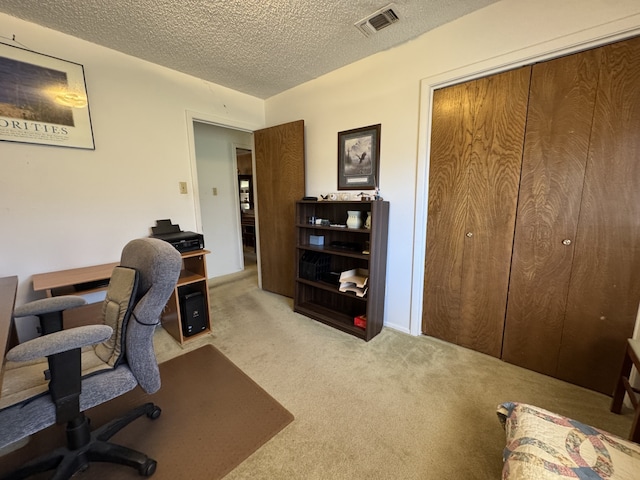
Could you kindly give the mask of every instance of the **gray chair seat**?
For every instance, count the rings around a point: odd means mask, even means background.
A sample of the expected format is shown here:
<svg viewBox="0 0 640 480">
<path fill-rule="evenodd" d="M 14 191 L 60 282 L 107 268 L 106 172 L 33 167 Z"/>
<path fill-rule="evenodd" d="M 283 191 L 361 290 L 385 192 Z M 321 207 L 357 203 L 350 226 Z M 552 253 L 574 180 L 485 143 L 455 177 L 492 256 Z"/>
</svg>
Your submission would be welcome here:
<svg viewBox="0 0 640 480">
<path fill-rule="evenodd" d="M 56 420 L 55 406 L 49 394 L 43 393 L 11 407 L 0 410 L 0 425 L 2 425 L 2 433 L 0 437 L 0 450 L 20 440 L 55 424 Z M 137 381 L 130 370 L 124 365 L 112 370 L 103 380 L 100 373 L 84 379 L 82 383 L 82 392 L 80 396 L 80 410 L 84 411 L 113 399 L 137 387 Z"/>
</svg>

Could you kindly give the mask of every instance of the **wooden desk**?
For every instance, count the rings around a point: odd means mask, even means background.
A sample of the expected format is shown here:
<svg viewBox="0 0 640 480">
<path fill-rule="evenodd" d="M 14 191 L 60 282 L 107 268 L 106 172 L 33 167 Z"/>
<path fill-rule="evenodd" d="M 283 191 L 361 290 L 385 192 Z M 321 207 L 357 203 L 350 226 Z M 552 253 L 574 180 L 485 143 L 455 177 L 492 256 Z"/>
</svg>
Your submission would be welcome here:
<svg viewBox="0 0 640 480">
<path fill-rule="evenodd" d="M 85 295 L 106 290 L 114 268 L 119 265 L 119 261 L 112 263 L 38 274 L 32 277 L 34 291 L 44 291 L 48 297 L 64 295 Z M 69 328 L 90 324 L 101 323 L 101 316 L 102 302 L 90 303 L 84 306 L 65 311 L 63 315 L 64 327 Z"/>
<path fill-rule="evenodd" d="M 211 252 L 205 249 L 181 253 L 183 265 L 176 287 L 162 313 L 161 317 L 163 328 L 182 345 L 200 336 L 211 332 L 211 321 L 209 313 L 210 304 L 205 255 Z M 82 295 L 101 291 L 106 289 L 114 267 L 120 263 L 106 264 L 39 274 L 32 276 L 34 291 L 45 291 L 47 296 L 72 295 Z M 205 330 L 191 336 L 187 336 L 184 331 L 181 303 L 182 296 L 187 292 L 202 292 L 204 303 Z M 65 311 L 63 315 L 64 329 L 84 325 L 102 322 L 102 301 Z"/>
<path fill-rule="evenodd" d="M 17 290 L 18 280 L 17 276 L 0 278 L 0 347 L 3 351 L 2 362 L 0 369 L 0 387 L 2 384 L 6 353 L 11 348 L 17 344 L 17 335 L 13 323 L 13 312 Z"/>
<path fill-rule="evenodd" d="M 48 297 L 74 293 L 79 294 L 90 293 L 88 292 L 103 290 L 111 277 L 114 267 L 118 266 L 119 262 L 106 264 L 65 270 L 33 275 L 32 279 L 34 291 L 45 291 Z M 98 286 L 101 282 L 105 283 L 105 286 Z"/>
</svg>

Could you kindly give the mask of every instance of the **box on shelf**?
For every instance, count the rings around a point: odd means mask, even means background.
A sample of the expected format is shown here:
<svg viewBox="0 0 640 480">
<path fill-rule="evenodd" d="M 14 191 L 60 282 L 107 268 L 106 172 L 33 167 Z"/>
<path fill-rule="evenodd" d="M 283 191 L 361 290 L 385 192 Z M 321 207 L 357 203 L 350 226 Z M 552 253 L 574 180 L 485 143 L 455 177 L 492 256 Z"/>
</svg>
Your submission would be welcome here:
<svg viewBox="0 0 640 480">
<path fill-rule="evenodd" d="M 330 271 L 325 273 L 321 275 L 321 280 L 325 282 L 333 285 L 338 286 L 340 282 L 339 281 L 340 273 L 336 272 L 332 272 Z"/>
<path fill-rule="evenodd" d="M 367 322 L 367 318 L 366 315 L 361 315 L 354 317 L 354 325 L 358 327 L 366 329 Z"/>
<path fill-rule="evenodd" d="M 300 277 L 308 280 L 317 281 L 322 279 L 322 275 L 330 271 L 330 263 L 331 257 L 327 254 L 316 252 L 311 252 L 307 251 L 302 256 L 299 263 Z"/>
<path fill-rule="evenodd" d="M 309 235 L 309 243 L 310 245 L 323 246 L 324 244 L 324 236 L 313 235 Z"/>
</svg>

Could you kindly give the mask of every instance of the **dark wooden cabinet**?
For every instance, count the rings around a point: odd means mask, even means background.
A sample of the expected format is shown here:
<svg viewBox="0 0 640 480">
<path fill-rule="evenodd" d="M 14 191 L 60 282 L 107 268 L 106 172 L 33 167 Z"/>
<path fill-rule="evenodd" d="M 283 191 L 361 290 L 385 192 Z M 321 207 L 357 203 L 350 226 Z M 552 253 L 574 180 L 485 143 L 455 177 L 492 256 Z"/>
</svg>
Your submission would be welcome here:
<svg viewBox="0 0 640 480">
<path fill-rule="evenodd" d="M 635 38 L 534 65 L 525 106 L 527 112 L 519 181 L 515 190 L 498 181 L 505 159 L 490 152 L 515 152 L 513 140 L 521 134 L 520 123 L 492 129 L 469 119 L 477 109 L 498 107 L 465 93 L 444 93 L 434 95 L 434 118 L 429 195 L 423 332 L 500 357 L 509 362 L 608 394 L 612 391 L 628 338 L 633 334 L 640 298 L 640 194 L 640 163 L 636 160 L 640 145 L 640 38 Z M 497 234 L 478 257 L 468 251 L 479 235 L 470 228 L 471 237 L 465 237 L 464 229 L 446 230 L 452 224 L 476 225 L 475 218 L 503 218 L 505 230 L 487 223 Z M 507 275 L 497 273 L 509 244 L 513 244 Z M 494 172 L 466 166 L 482 163 L 484 157 L 494 164 Z M 479 186 L 492 184 L 498 194 L 487 197 Z M 515 221 L 504 210 L 505 204 L 518 206 Z M 473 81 L 453 87 L 462 92 L 473 91 Z M 480 149 L 475 148 L 476 132 L 483 141 Z M 500 312 L 498 299 L 501 294 L 505 300 Z M 461 169 L 456 179 L 450 175 L 456 168 Z M 483 348 L 492 341 L 493 351 Z M 450 191 L 462 191 L 455 197 Z"/>
<path fill-rule="evenodd" d="M 381 201 L 301 201 L 296 203 L 296 266 L 294 311 L 368 341 L 380 332 L 383 325 L 384 313 L 389 202 Z M 339 292 L 339 277 L 341 273 L 353 269 L 362 269 L 368 271 L 367 293 L 362 298 L 351 292 Z M 361 211 L 363 228 L 346 228 L 347 211 Z M 354 318 L 366 315 L 366 327 L 357 326 Z M 316 220 L 327 220 L 328 225 L 316 224 Z M 369 215 L 370 229 L 363 225 Z"/>
<path fill-rule="evenodd" d="M 253 175 L 238 175 L 239 198 L 240 206 L 241 213 L 245 213 L 249 211 L 253 213 L 254 207 L 253 180 Z"/>
</svg>

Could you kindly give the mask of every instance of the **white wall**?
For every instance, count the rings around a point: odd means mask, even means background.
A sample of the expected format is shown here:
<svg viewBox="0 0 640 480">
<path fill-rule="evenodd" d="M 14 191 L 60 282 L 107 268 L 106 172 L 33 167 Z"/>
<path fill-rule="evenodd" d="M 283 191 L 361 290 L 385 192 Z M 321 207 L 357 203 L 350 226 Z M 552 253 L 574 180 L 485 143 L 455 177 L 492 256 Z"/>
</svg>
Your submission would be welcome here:
<svg viewBox="0 0 640 480">
<path fill-rule="evenodd" d="M 194 134 L 201 221 L 206 248 L 212 252 L 207 257 L 207 274 L 211 278 L 241 271 L 244 267 L 240 222 L 237 163 L 235 156 L 235 145 L 252 150 L 252 137 L 251 133 L 194 121 Z M 215 187 L 217 194 L 212 195 Z"/>
<path fill-rule="evenodd" d="M 378 123 L 382 123 L 381 144 L 380 186 L 382 196 L 391 202 L 385 325 L 414 334 L 420 334 L 424 248 L 428 162 L 429 112 L 428 88 L 421 92 L 421 81 L 431 77 L 443 82 L 497 68 L 524 58 L 533 58 L 594 39 L 640 27 L 640 3 L 636 0 L 504 0 L 441 27 L 399 47 L 372 56 L 266 100 L 266 125 L 273 125 L 301 118 L 305 119 L 307 163 L 306 168 L 306 195 L 317 195 L 337 190 L 337 132 Z"/>
<path fill-rule="evenodd" d="M 219 121 L 264 126 L 264 101 L 259 99 L 164 68 L 0 13 L 3 36 L 13 35 L 30 49 L 84 65 L 96 151 L 4 142 L 0 142 L 0 276 L 18 275 L 20 280 L 17 304 L 33 297 L 30 276 L 37 273 L 117 261 L 122 248 L 130 239 L 149 235 L 155 220 L 169 218 L 184 230 L 196 230 L 195 200 L 187 125 L 186 110 L 215 116 Z M 181 196 L 178 185 L 180 181 L 187 181 L 189 194 Z"/>
</svg>

